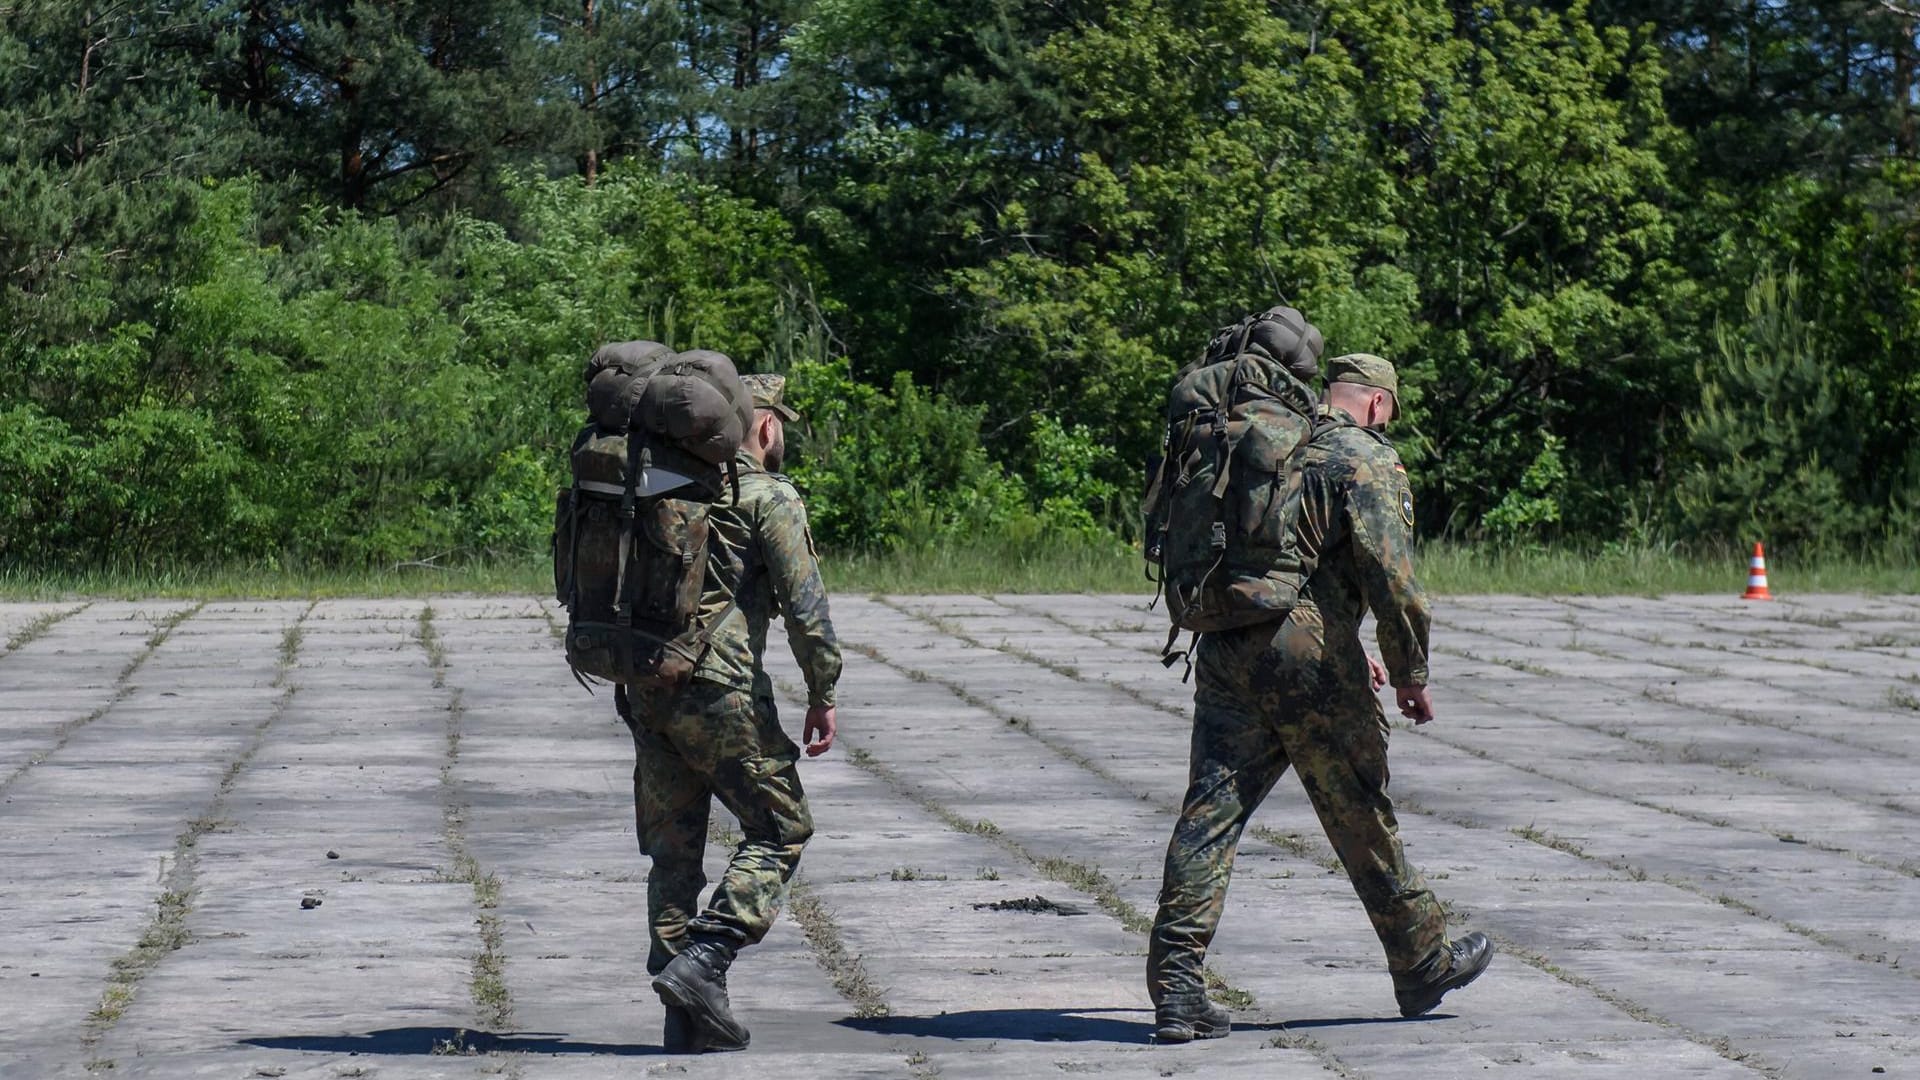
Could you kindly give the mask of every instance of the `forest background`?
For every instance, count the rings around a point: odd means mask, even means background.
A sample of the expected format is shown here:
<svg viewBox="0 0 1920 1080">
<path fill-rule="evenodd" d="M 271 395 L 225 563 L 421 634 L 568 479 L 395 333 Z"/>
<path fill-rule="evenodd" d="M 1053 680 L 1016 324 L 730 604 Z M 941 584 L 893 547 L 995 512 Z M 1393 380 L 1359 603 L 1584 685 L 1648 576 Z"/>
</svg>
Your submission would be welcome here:
<svg viewBox="0 0 1920 1080">
<path fill-rule="evenodd" d="M 1920 13 L 1901 0 L 1112 0 L 368 0 L 274 3 L 257 0 L 0 0 L 0 567 L 38 572 L 217 564 L 278 568 L 526 560 L 543 552 L 593 346 L 635 336 L 727 351 L 747 370 L 786 371 L 808 425 L 793 449 L 820 542 L 848 553 L 984 544 L 1001 550 L 1118 549 L 1129 536 L 1168 378 L 1220 325 L 1281 300 L 1304 308 L 1336 352 L 1377 351 L 1400 364 L 1407 416 L 1396 426 L 1426 537 L 1502 549 L 1729 551 L 1760 538 L 1792 559 L 1861 554 L 1913 567 L 1920 533 Z"/>
</svg>

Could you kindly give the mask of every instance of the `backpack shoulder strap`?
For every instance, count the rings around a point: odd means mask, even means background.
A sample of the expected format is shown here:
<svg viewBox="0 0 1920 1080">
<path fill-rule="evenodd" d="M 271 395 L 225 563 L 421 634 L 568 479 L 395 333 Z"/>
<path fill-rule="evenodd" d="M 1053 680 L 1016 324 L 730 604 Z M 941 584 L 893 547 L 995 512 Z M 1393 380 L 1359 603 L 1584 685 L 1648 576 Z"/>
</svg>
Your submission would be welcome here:
<svg viewBox="0 0 1920 1080">
<path fill-rule="evenodd" d="M 565 595 L 568 612 L 572 612 L 578 605 L 576 566 L 578 561 L 578 544 L 580 532 L 579 513 L 581 483 L 576 474 L 571 481 L 569 492 L 568 519 L 570 523 L 566 580 L 561 591 Z M 573 460 L 592 436 L 596 426 L 588 424 L 576 435 L 569 452 L 569 470 L 571 475 Z"/>
</svg>

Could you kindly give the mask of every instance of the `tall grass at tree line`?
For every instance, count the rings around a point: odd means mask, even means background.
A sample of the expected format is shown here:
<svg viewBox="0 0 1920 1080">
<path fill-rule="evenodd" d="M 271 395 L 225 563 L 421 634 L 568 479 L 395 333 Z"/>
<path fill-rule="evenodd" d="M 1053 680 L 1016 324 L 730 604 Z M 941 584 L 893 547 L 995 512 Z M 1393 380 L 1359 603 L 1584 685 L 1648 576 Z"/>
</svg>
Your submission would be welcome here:
<svg viewBox="0 0 1920 1080">
<path fill-rule="evenodd" d="M 0 567 L 0 601 L 41 601 L 75 597 L 237 599 L 431 596 L 453 594 L 546 596 L 551 592 L 551 567 L 543 558 L 434 566 L 407 565 L 368 569 L 264 566 L 119 568 L 66 572 Z M 1145 600 L 1152 592 L 1136 550 L 1122 543 L 1085 538 L 1068 542 L 1000 539 L 944 540 L 909 548 L 862 552 L 823 551 L 821 563 L 830 594 L 1029 593 L 1132 593 Z M 1423 546 L 1415 563 L 1424 586 L 1437 595 L 1736 595 L 1744 588 L 1748 555 L 1738 550 L 1704 554 L 1657 546 L 1523 548 L 1432 542 Z M 1893 546 L 1884 552 L 1806 560 L 1775 555 L 1768 558 L 1772 590 L 1778 595 L 1836 592 L 1920 594 L 1920 563 L 1910 550 Z"/>
</svg>

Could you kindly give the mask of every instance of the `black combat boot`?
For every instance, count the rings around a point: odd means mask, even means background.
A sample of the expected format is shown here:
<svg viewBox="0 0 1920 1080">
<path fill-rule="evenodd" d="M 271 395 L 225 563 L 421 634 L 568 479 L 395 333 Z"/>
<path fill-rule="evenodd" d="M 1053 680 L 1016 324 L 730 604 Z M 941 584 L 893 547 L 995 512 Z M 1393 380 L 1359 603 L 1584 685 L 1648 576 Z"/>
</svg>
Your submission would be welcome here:
<svg viewBox="0 0 1920 1080">
<path fill-rule="evenodd" d="M 1491 943 L 1481 932 L 1472 932 L 1445 946 L 1420 968 L 1403 977 L 1396 976 L 1396 997 L 1402 1016 L 1410 1018 L 1422 1015 L 1437 1007 L 1447 992 L 1468 985 L 1488 967 L 1494 951 Z"/>
<path fill-rule="evenodd" d="M 1156 1027 L 1152 1037 L 1155 1043 L 1185 1043 L 1200 1039 L 1224 1038 L 1230 1031 L 1230 1014 L 1202 993 L 1196 995 L 1165 998 L 1156 1009 Z"/>
<path fill-rule="evenodd" d="M 662 1038 L 662 1048 L 668 1054 L 698 1054 L 707 1050 L 708 1040 L 707 1035 L 693 1020 L 689 1012 L 683 1007 L 668 1005 L 665 1009 L 665 1016 Z"/>
<path fill-rule="evenodd" d="M 705 1035 L 707 1051 L 743 1051 L 749 1045 L 750 1033 L 732 1016 L 725 976 L 736 955 L 736 945 L 722 937 L 697 935 L 692 943 L 682 950 L 653 981 L 652 985 L 664 1004 L 684 1008 L 695 1026 Z"/>
</svg>

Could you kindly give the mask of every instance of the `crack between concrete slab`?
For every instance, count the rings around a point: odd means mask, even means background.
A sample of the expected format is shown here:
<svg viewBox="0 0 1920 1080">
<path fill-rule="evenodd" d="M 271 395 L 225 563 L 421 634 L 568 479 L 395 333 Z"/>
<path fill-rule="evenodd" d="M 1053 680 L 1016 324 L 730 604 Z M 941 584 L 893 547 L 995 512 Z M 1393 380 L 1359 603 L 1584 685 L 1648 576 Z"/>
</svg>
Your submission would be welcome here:
<svg viewBox="0 0 1920 1080">
<path fill-rule="evenodd" d="M 1787 664 L 1808 669 L 1856 676 L 1875 677 L 1863 672 L 1820 661 L 1797 656 L 1783 656 L 1757 652 L 1743 645 L 1727 645 L 1704 642 L 1691 642 L 1686 647 L 1733 654 L 1774 663 Z M 1657 647 L 1671 643 L 1656 635 L 1652 637 L 1624 629 L 1608 629 L 1607 633 Z M 1661 616 L 1681 622 L 1692 630 L 1718 633 L 1727 631 L 1725 626 L 1705 624 L 1685 615 Z M 1555 602 L 1575 610 L 1605 613 L 1605 609 L 1570 598 L 1556 598 Z M 1873 647 L 1856 642 L 1841 646 L 1842 651 L 1870 654 Z M 1762 637 L 1773 637 L 1776 632 L 1770 627 L 1756 626 L 1748 629 Z M 1762 680 L 1762 684 L 1806 695 L 1803 691 Z M 1773 643 L 1783 647 L 1793 644 L 1789 639 Z M 1570 619 L 1562 618 L 1570 625 L 1579 625 Z M 1920 627 L 1916 627 L 1916 635 L 1920 638 Z"/>
<path fill-rule="evenodd" d="M 1138 632 L 1121 629 L 1105 629 L 1083 625 L 1064 618 L 1051 611 L 1005 600 L 995 594 L 983 598 L 1017 613 L 1047 620 L 1077 635 L 1093 638 L 1111 647 L 1140 652 L 1146 655 L 1158 657 L 1161 651 L 1159 647 L 1111 640 L 1110 634 L 1122 632 Z M 1136 630 L 1146 630 L 1145 624 L 1140 624 Z"/>
<path fill-rule="evenodd" d="M 472 852 L 465 830 L 464 815 L 467 808 L 457 776 L 464 712 L 463 687 L 450 689 L 445 712 L 445 759 L 440 770 L 440 790 L 443 813 L 443 838 L 452 860 L 451 870 L 442 874 L 445 881 L 467 884 L 471 890 L 480 949 L 471 959 L 469 991 L 481 1029 L 497 1033 L 512 1026 L 514 1005 L 505 977 L 504 928 L 498 913 L 500 885 L 497 875 L 484 869 Z M 418 615 L 415 638 L 429 659 L 435 688 L 447 688 L 448 658 L 434 625 L 435 611 L 429 602 Z"/>
<path fill-rule="evenodd" d="M 1596 855 L 1588 852 L 1576 843 L 1530 825 L 1506 830 L 1511 834 L 1529 841 L 1627 875 L 1635 882 L 1653 880 L 1774 925 L 1828 949 L 1842 953 L 1857 961 L 1884 965 L 1911 977 L 1920 978 L 1920 973 L 1897 966 L 1898 956 L 1890 957 L 1884 953 L 1865 953 L 1820 931 L 1774 916 L 1739 898 L 1716 892 L 1689 880 L 1675 875 L 1649 875 L 1645 869 L 1627 860 Z M 1448 815 L 1422 810 L 1444 820 L 1454 820 Z M 1484 827 L 1454 821 L 1464 827 Z"/>
<path fill-rule="evenodd" d="M 1786 664 L 1845 676 L 1852 680 L 1887 683 L 1882 700 L 1894 707 L 1920 712 L 1920 697 L 1893 683 L 1920 684 L 1920 675 L 1903 675 L 1889 676 L 1807 658 L 1758 652 L 1747 647 L 1695 642 L 1693 646 L 1737 655 L 1774 664 Z M 1895 639 L 1890 635 L 1882 635 L 1886 640 L 1884 646 L 1856 640 L 1840 647 L 1843 652 L 1876 656 L 1875 648 L 1912 643 L 1913 639 Z M 1812 692 L 1762 679 L 1759 684 L 1825 704 L 1828 700 Z M 1645 644 L 1660 645 L 1663 641 L 1624 630 L 1609 630 L 1612 634 Z M 1700 630 L 1719 630 L 1689 618 L 1684 620 L 1687 626 Z M 1569 600 L 1561 600 L 1561 604 L 1581 610 L 1598 610 Z M 1906 814 L 1915 812 L 1893 804 L 1882 804 Z M 1767 628 L 1755 628 L 1762 636 L 1773 637 L 1773 631 Z M 1787 648 L 1793 642 L 1786 640 L 1775 643 Z M 1562 620 L 1576 626 L 1569 618 Z M 1851 708 L 1870 707 L 1847 705 Z"/>
<path fill-rule="evenodd" d="M 1660 1014 L 1587 978 L 1561 968 L 1549 958 L 1498 932 L 1487 931 L 1500 950 L 1565 984 L 1593 995 L 1638 1021 L 1656 1026 L 1704 1048 L 1733 1063 L 1752 1070 L 1772 1080 L 1785 1080 L 1786 1070 L 1754 1052 L 1740 1050 L 1729 1037 L 1714 1035 L 1692 1029 Z"/>
<path fill-rule="evenodd" d="M 106 987 L 82 1034 L 82 1049 L 90 1054 L 115 1026 L 134 999 L 142 982 L 165 958 L 194 940 L 185 924 L 197 898 L 198 841 L 228 824 L 222 814 L 239 776 L 257 756 L 274 724 L 283 716 L 300 687 L 287 681 L 296 663 L 303 625 L 315 606 L 311 602 L 283 632 L 272 687 L 282 689 L 264 718 L 254 727 L 240 753 L 229 761 L 208 803 L 176 838 L 170 867 L 163 865 L 160 876 L 164 889 L 156 901 L 156 909 L 133 948 L 112 962 Z M 115 1068 L 114 1059 L 90 1058 L 85 1066 L 91 1071 Z"/>
<path fill-rule="evenodd" d="M 558 643 L 564 644 L 566 632 L 566 628 L 544 604 L 539 604 L 538 608 L 544 620 L 550 637 Z"/>
<path fill-rule="evenodd" d="M 1622 685 L 1619 681 L 1576 675 L 1554 675 L 1604 687 L 1620 693 L 1637 693 L 1650 699 L 1681 708 L 1724 717 L 1739 722 L 1788 732 L 1807 738 L 1830 742 L 1858 752 L 1915 760 L 1915 756 L 1898 750 L 1859 742 L 1844 737 L 1810 731 L 1742 710 L 1688 701 L 1647 686 Z M 1691 669 L 1673 664 L 1630 657 L 1589 646 L 1567 645 L 1567 650 L 1630 663 L 1644 663 L 1688 674 L 1698 674 L 1704 669 Z M 1452 629 L 1527 648 L 1547 648 L 1525 640 L 1477 628 L 1453 624 Z M 1834 704 L 1828 700 L 1791 687 L 1780 686 L 1763 680 L 1761 684 L 1821 704 Z M 1551 673 L 1537 666 L 1515 668 L 1535 674 Z M 1492 662 L 1512 667 L 1517 665 L 1489 657 Z M 1562 619 L 1570 625 L 1578 628 L 1578 624 Z"/>
<path fill-rule="evenodd" d="M 969 634 L 957 623 L 939 616 L 914 610 L 884 597 L 878 603 L 900 614 L 919 620 L 968 645 L 1008 655 L 1079 683 L 1099 687 L 1147 707 L 1184 719 L 1190 717 L 1186 709 L 1170 706 L 1134 688 L 1106 680 L 1083 676 L 1075 666 L 1062 663 L 1010 644 L 1003 640 L 999 645 L 993 645 Z M 1004 607 L 1028 614 L 1040 614 L 1063 625 L 1070 625 L 1048 614 L 1026 611 L 990 596 L 983 598 Z M 1157 650 L 1147 650 L 1157 656 Z"/>
<path fill-rule="evenodd" d="M 1735 825 L 1731 822 L 1585 786 L 1552 773 L 1498 757 L 1486 751 L 1436 733 L 1430 729 L 1422 729 L 1419 734 L 1456 750 L 1489 762 L 1513 768 L 1600 797 L 1717 827 L 1799 843 L 1830 854 L 1844 855 L 1871 867 L 1920 879 L 1920 868 L 1908 863 L 1898 863 L 1824 841 L 1802 839 L 1785 830 Z M 1872 808 L 1893 809 L 1882 803 L 1847 798 L 1844 794 L 1812 785 L 1799 784 L 1760 770 L 1738 768 L 1716 761 L 1692 762 L 1683 757 L 1677 761 L 1670 759 L 1664 745 L 1619 731 L 1568 721 L 1526 708 L 1519 708 L 1462 685 L 1455 688 L 1467 696 L 1541 720 L 1620 739 L 1656 751 L 1663 764 L 1705 763 L 1717 768 L 1815 794 L 1828 794 Z M 1035 657 L 1031 662 L 1083 682 L 1098 682 L 1165 711 L 1171 711 L 1166 706 L 1104 680 L 1086 680 L 1075 671 L 1068 673 L 1045 659 Z M 1032 655 L 1010 647 L 987 646 L 966 634 L 959 626 L 940 619 L 938 628 L 968 643 L 1027 659 Z M 988 598 L 1012 610 L 1039 615 L 1081 634 L 1106 642 L 1104 638 L 1051 615 Z M 1459 649 L 1435 648 L 1435 652 L 1442 652 L 1484 663 L 1518 666 L 1501 659 L 1484 658 Z M 890 603 L 889 607 L 904 614 L 931 622 L 930 618 Z M 1556 674 L 1540 668 L 1533 673 L 1549 676 Z"/>
<path fill-rule="evenodd" d="M 891 1010 L 881 989 L 873 983 L 860 956 L 848 953 L 839 926 L 831 911 L 806 881 L 796 879 L 791 887 L 789 912 L 801 929 L 816 963 L 828 976 L 836 991 L 854 1006 L 854 1016 L 858 1018 L 877 1018 L 891 1016 Z"/>
<path fill-rule="evenodd" d="M 1779 1069 L 1766 1063 L 1756 1055 L 1734 1049 L 1730 1040 L 1695 1032 L 1623 996 L 1568 974 L 1539 955 L 1520 948 L 1510 940 L 1495 934 L 1489 935 L 1501 938 L 1502 947 L 1508 949 L 1524 962 L 1551 976 L 1593 993 L 1638 1019 L 1672 1031 L 1732 1061 L 1771 1077 L 1782 1075 Z M 1266 827 L 1257 826 L 1248 830 L 1260 839 L 1286 852 L 1330 871 L 1341 870 L 1339 862 L 1330 852 L 1323 853 L 1310 843 L 1299 838 L 1285 835 Z M 976 647 L 992 648 L 967 635 L 955 624 L 928 616 L 889 601 L 881 601 L 893 610 L 927 623 Z M 899 670 L 901 665 L 890 663 L 879 657 L 876 650 L 873 657 Z M 1022 730 L 1040 739 L 1028 723 Z M 1453 907 L 1443 902 L 1442 906 L 1453 916 Z M 1076 632 L 1089 636 L 1098 636 L 1076 628 Z M 1013 605 L 1001 604 L 1015 610 L 1024 610 Z M 1079 681 L 1088 681 L 1076 674 L 1072 677 Z M 1055 619 L 1060 624 L 1071 628 L 1071 624 Z M 1449 820 L 1442 815 L 1431 815 L 1441 820 Z M 1464 827 L 1479 827 L 1456 822 Z M 1052 666 L 1042 664 L 1050 670 L 1056 670 Z M 1716 902 L 1725 902 L 1716 897 Z"/>
<path fill-rule="evenodd" d="M 153 629 L 140 651 L 130 659 L 117 676 L 115 691 L 108 700 L 82 717 L 64 723 L 55 728 L 55 742 L 47 748 L 32 755 L 13 772 L 0 782 L 0 797 L 4 795 L 20 778 L 64 748 L 76 733 L 107 715 L 119 703 L 131 695 L 136 688 L 130 680 L 168 638 L 175 628 L 204 608 L 206 602 L 199 602 L 152 622 Z"/>
<path fill-rule="evenodd" d="M 1919 978 L 1920 972 L 1898 967 L 1886 952 L 1868 953 L 1811 927 L 1769 914 L 1750 903 L 1672 875 L 1658 875 L 1658 881 L 1760 919 L 1857 961 L 1881 964 Z M 1778 838 L 1788 835 L 1778 831 L 1738 827 L 1724 821 L 1589 787 L 1553 774 L 1496 757 L 1490 753 L 1426 729 L 1419 734 L 1465 754 L 1566 785 L 1586 793 L 1713 826 Z M 1248 830 L 1261 839 L 1329 869 L 1339 869 L 1338 860 L 1313 845 L 1262 827 Z M 1920 877 L 1912 866 L 1896 864 L 1834 845 L 1813 841 L 1802 841 L 1818 850 L 1849 856 L 1877 869 Z M 1543 845 L 1624 872 L 1639 882 L 1649 879 L 1648 871 L 1626 860 L 1603 860 L 1560 843 Z M 1446 821 L 1459 827 L 1479 830 L 1489 828 L 1486 824 L 1426 807 L 1403 795 L 1395 800 L 1411 811 Z M 1615 733 L 1565 721 L 1521 708 L 1523 715 L 1611 735 Z M 1459 687 L 1463 693 L 1487 703 L 1508 706 L 1466 687 Z M 1509 830 L 1529 842 L 1542 842 L 1525 830 Z M 957 625 L 947 632 L 962 634 Z M 1637 743 L 1631 736 L 1618 736 Z M 1002 604 L 1016 610 L 1026 609 Z"/>
<path fill-rule="evenodd" d="M 83 611 L 94 602 L 90 600 L 64 611 L 50 611 L 32 620 L 8 638 L 0 652 L 0 657 L 8 656 L 42 636 L 60 622 Z"/>
<path fill-rule="evenodd" d="M 1608 792 L 1542 769 L 1498 757 L 1482 749 L 1430 730 L 1421 730 L 1420 735 L 1462 753 L 1567 786 L 1587 794 L 1718 828 L 1801 844 L 1824 853 L 1844 856 L 1868 866 L 1909 877 L 1920 878 L 1920 869 L 1910 864 L 1897 863 L 1829 842 L 1798 837 L 1790 831 L 1763 825 L 1749 826 L 1631 796 Z M 1457 687 L 1459 692 L 1488 704 L 1508 708 L 1513 707 L 1468 687 Z M 1531 710 L 1515 708 L 1516 712 L 1551 722 L 1561 722 Z M 1819 789 L 1783 783 L 1787 787 L 1824 795 Z M 1663 759 L 1660 764 L 1685 764 Z M 1582 728 L 1587 726 L 1567 722 L 1567 726 Z M 1777 782 L 1777 778 L 1766 776 L 1768 782 Z M 1606 735 L 1603 729 L 1590 729 Z"/>
<path fill-rule="evenodd" d="M 1036 853 L 989 820 L 970 820 L 961 816 L 918 787 L 907 782 L 868 751 L 850 747 L 849 761 L 886 784 L 895 794 L 922 808 L 952 829 L 989 840 L 1048 878 L 1087 894 L 1128 933 L 1144 936 L 1151 931 L 1153 921 L 1121 895 L 1115 882 L 1095 865 Z M 872 647 L 844 642 L 851 649 L 915 681 L 937 683 L 962 700 L 997 717 L 1005 718 L 1005 712 L 950 683 L 892 661 Z M 1270 1044 L 1308 1052 L 1328 1070 L 1346 1080 L 1359 1080 L 1360 1075 L 1338 1058 L 1327 1044 L 1284 1029 Z M 1202 971 L 1211 997 L 1234 1010 L 1253 1011 L 1259 1006 L 1253 994 L 1233 985 L 1208 966 Z M 1124 792 L 1128 790 L 1124 783 L 1092 763 L 1023 726 L 1020 730 L 1052 751 Z M 790 697 L 805 695 L 800 688 L 782 679 L 779 689 Z M 1144 795 L 1135 795 L 1144 801 L 1157 802 Z"/>
<path fill-rule="evenodd" d="M 1684 710 L 1698 712 L 1845 747 L 1853 752 L 1913 759 L 1913 755 L 1836 736 L 1810 731 L 1741 710 L 1693 702 L 1652 686 L 1635 686 L 1617 681 L 1563 674 L 1518 658 L 1484 655 L 1456 646 L 1436 646 L 1433 651 L 1546 678 L 1567 679 L 1595 685 L 1620 694 L 1635 695 Z M 1864 806 L 1914 815 L 1915 811 L 1891 801 L 1863 799 L 1832 788 L 1791 780 L 1766 771 L 1712 759 L 1690 759 L 1683 757 L 1679 763 L 1700 763 L 1765 779 L 1818 794 L 1829 795 Z M 1515 709 L 1533 717 L 1657 747 L 1663 745 L 1651 740 L 1637 739 L 1610 728 L 1573 723 L 1530 710 Z M 1610 659 L 1632 659 L 1592 648 L 1574 649 Z M 1524 643 L 1470 628 L 1466 632 L 1518 644 Z M 1488 703 L 1513 708 L 1508 703 L 1480 694 L 1473 695 Z"/>
<path fill-rule="evenodd" d="M 1733 831 L 1790 839 L 1829 854 L 1842 855 L 1873 867 L 1906 876 L 1920 878 L 1920 867 L 1890 861 L 1829 842 L 1797 838 L 1789 831 L 1764 827 L 1752 827 L 1586 786 L 1549 772 L 1501 758 L 1481 749 L 1426 729 L 1419 734 L 1468 755 L 1575 788 L 1585 793 Z M 1011 655 L 1081 682 L 1097 683 L 1166 712 L 1176 711 L 1125 687 L 1102 680 L 1082 678 L 1076 671 L 1014 647 L 988 645 L 966 634 L 956 623 L 918 613 L 891 602 L 885 602 L 893 610 L 921 620 L 969 644 Z M 1657 751 L 1664 764 L 1696 763 L 1667 759 L 1664 745 L 1609 729 L 1568 721 L 1529 709 L 1516 707 L 1466 686 L 1456 686 L 1461 693 L 1486 703 L 1509 709 L 1540 720 L 1621 739 Z M 1801 785 L 1759 770 L 1737 769 L 1719 762 L 1697 762 L 1810 793 L 1834 795 L 1846 800 L 1845 795 L 1812 785 Z M 1013 610 L 1045 617 L 1080 634 L 1106 642 L 1104 638 L 1051 615 L 988 597 L 992 601 Z M 1459 649 L 1435 648 L 1435 652 L 1442 652 L 1481 662 L 1512 666 L 1503 660 L 1481 657 Z M 1883 804 L 1849 800 L 1876 808 L 1887 808 Z M 1534 673 L 1551 676 L 1555 673 L 1541 669 Z"/>
</svg>

